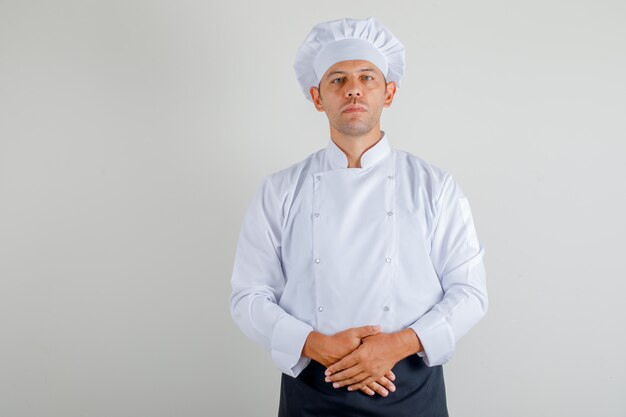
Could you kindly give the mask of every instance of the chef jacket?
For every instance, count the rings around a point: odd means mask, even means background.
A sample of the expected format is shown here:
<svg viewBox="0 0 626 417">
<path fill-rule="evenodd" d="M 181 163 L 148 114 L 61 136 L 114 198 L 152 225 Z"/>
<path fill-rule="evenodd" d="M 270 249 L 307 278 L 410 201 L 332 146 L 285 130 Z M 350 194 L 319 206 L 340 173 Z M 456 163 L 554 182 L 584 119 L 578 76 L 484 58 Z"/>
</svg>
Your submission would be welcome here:
<svg viewBox="0 0 626 417">
<path fill-rule="evenodd" d="M 245 334 L 269 351 L 276 366 L 285 374 L 295 377 L 309 364 L 310 359 L 300 356 L 308 334 L 313 330 L 329 335 L 357 326 L 380 325 L 382 332 L 394 332 L 411 327 L 418 335 L 424 350 L 420 355 L 428 366 L 442 365 L 451 358 L 457 341 L 482 318 L 488 308 L 482 248 L 477 238 L 468 200 L 450 174 L 413 155 L 390 147 L 387 135 L 383 132 L 382 138 L 361 156 L 361 168 L 348 168 L 347 156 L 331 139 L 326 147 L 300 162 L 265 178 L 245 215 L 237 246 L 233 271 L 230 307 L 233 319 Z"/>
</svg>

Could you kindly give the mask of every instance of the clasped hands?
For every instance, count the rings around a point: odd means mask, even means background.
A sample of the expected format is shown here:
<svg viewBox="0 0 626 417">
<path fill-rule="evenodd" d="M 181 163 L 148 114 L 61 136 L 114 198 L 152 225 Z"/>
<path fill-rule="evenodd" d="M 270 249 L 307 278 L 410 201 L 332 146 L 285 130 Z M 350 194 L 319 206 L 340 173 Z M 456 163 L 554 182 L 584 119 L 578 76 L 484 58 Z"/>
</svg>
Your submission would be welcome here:
<svg viewBox="0 0 626 417">
<path fill-rule="evenodd" d="M 400 360 L 421 350 L 419 339 L 413 330 L 409 329 L 394 333 L 380 333 L 380 326 L 363 326 L 348 329 L 330 336 L 314 331 L 309 334 L 303 349 L 303 356 L 313 359 L 327 367 L 325 380 L 336 388 L 346 387 L 350 391 L 360 390 L 369 395 L 379 394 L 386 397 L 391 392 L 397 390 L 393 383 L 395 376 L 391 369 Z"/>
</svg>

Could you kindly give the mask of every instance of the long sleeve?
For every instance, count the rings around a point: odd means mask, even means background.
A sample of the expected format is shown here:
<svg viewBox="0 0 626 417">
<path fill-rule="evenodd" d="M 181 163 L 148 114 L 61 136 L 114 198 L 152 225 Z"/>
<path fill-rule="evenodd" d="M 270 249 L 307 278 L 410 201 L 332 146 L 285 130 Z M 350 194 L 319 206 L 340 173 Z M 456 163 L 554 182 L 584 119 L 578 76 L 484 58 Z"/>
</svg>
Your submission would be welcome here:
<svg viewBox="0 0 626 417">
<path fill-rule="evenodd" d="M 430 257 L 441 284 L 444 294 L 443 299 L 410 326 L 418 334 L 424 349 L 424 361 L 429 366 L 435 366 L 448 362 L 452 356 L 457 341 L 484 316 L 488 307 L 488 303 L 483 262 L 483 248 L 478 241 L 468 201 L 454 180 L 448 175 L 445 180 L 438 198 L 435 203 L 438 209 L 432 234 Z"/>
<path fill-rule="evenodd" d="M 275 365 L 285 374 L 295 377 L 308 365 L 310 359 L 301 357 L 301 352 L 309 332 L 313 330 L 311 326 L 295 318 L 278 305 L 285 286 L 285 279 L 280 257 L 281 233 L 281 208 L 271 182 L 271 177 L 267 177 L 249 207 L 244 219 L 237 246 L 231 283 L 233 288 L 230 300 L 230 311 L 235 322 L 246 335 L 270 352 Z"/>
</svg>

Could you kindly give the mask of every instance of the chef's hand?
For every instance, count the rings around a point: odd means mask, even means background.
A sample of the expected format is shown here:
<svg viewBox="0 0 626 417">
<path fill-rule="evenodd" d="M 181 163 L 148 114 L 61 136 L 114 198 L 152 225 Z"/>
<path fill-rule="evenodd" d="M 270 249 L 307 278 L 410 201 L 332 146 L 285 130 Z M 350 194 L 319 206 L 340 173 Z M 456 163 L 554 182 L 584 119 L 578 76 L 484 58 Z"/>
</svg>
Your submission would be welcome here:
<svg viewBox="0 0 626 417">
<path fill-rule="evenodd" d="M 330 336 L 313 331 L 308 336 L 301 355 L 312 359 L 327 367 L 339 361 L 359 347 L 363 338 L 374 335 L 380 332 L 380 326 L 362 326 L 348 329 Z M 395 380 L 395 376 L 390 368 L 386 373 L 359 388 L 360 390 L 369 395 L 374 395 L 377 393 L 383 396 L 387 396 L 391 392 L 395 391 L 396 387 L 391 381 Z"/>
<path fill-rule="evenodd" d="M 421 343 L 415 332 L 411 328 L 395 333 L 377 333 L 362 339 L 361 345 L 351 353 L 339 361 L 328 367 L 326 373 L 326 382 L 333 382 L 333 387 L 338 388 L 348 385 L 348 390 L 353 391 L 364 387 L 384 376 L 397 362 L 412 354 L 422 351 Z"/>
<path fill-rule="evenodd" d="M 388 396 L 390 392 L 395 392 L 396 388 L 392 381 L 395 380 L 395 376 L 391 370 L 384 376 L 376 381 L 370 383 L 363 387 L 359 388 L 359 390 L 371 396 L 375 395 L 377 393 L 384 397 Z"/>
</svg>

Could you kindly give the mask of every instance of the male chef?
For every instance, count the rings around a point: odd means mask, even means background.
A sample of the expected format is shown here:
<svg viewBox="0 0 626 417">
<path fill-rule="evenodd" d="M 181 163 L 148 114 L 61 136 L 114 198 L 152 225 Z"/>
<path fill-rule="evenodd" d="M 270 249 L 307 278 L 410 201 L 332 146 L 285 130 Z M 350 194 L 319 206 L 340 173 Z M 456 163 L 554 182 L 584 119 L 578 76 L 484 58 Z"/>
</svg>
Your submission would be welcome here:
<svg viewBox="0 0 626 417">
<path fill-rule="evenodd" d="M 482 318 L 488 308 L 482 248 L 476 234 L 468 200 L 449 173 L 409 153 L 392 148 L 390 135 L 380 129 L 381 110 L 391 105 L 404 71 L 404 46 L 382 23 L 372 17 L 365 19 L 342 19 L 316 24 L 297 51 L 294 68 L 305 97 L 328 118 L 330 133 L 329 145 L 305 159 L 265 178 L 245 215 L 237 247 L 232 278 L 231 314 L 243 332 L 270 352 L 275 365 L 282 371 L 279 417 L 312 416 L 410 416 L 435 417 L 448 416 L 442 365 L 450 360 L 458 340 Z"/>
</svg>

